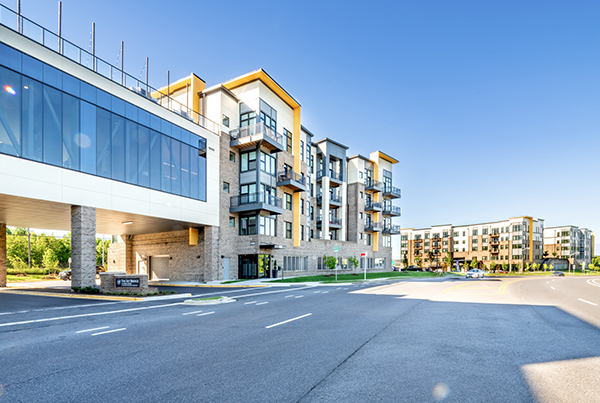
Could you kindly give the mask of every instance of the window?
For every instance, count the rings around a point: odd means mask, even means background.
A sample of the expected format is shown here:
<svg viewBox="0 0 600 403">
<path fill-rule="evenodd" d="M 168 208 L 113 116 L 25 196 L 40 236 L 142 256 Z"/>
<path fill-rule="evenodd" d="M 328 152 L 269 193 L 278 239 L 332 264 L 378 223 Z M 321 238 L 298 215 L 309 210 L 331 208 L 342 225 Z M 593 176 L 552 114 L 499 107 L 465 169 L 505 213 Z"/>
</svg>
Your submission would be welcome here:
<svg viewBox="0 0 600 403">
<path fill-rule="evenodd" d="M 367 246 L 371 246 L 372 242 L 372 236 L 371 234 L 367 234 L 366 240 L 366 244 Z"/>
<path fill-rule="evenodd" d="M 288 239 L 292 239 L 292 223 L 290 222 L 285 222 L 285 226 L 286 230 L 285 237 Z"/>
<path fill-rule="evenodd" d="M 229 217 L 229 227 L 235 227 L 235 217 Z"/>
<path fill-rule="evenodd" d="M 444 240 L 442 244 L 445 246 L 449 245 L 448 244 L 448 241 L 445 240 L 445 242 Z"/>
<path fill-rule="evenodd" d="M 513 232 L 520 232 L 522 230 L 522 226 L 520 225 L 513 225 Z"/>
<path fill-rule="evenodd" d="M 258 216 L 259 218 L 259 234 L 263 235 L 272 236 L 276 236 L 276 217 L 273 216 L 269 217 L 262 216 Z"/>
<path fill-rule="evenodd" d="M 363 233 L 359 233 L 359 240 L 363 240 Z M 406 248 L 407 246 L 407 244 L 401 244 L 401 248 Z"/>
<path fill-rule="evenodd" d="M 314 207 L 312 206 L 310 206 L 310 219 L 313 220 L 314 220 Z"/>
<path fill-rule="evenodd" d="M 408 235 L 401 235 L 401 240 L 403 241 L 407 241 L 408 239 Z"/>
<path fill-rule="evenodd" d="M 291 211 L 292 209 L 292 195 L 287 193 L 285 193 L 285 207 L 286 209 Z"/>
<path fill-rule="evenodd" d="M 229 127 L 230 125 L 230 121 L 229 117 L 224 114 L 222 116 L 222 122 L 224 126 Z"/>
<path fill-rule="evenodd" d="M 449 236 L 449 235 L 448 231 L 444 231 L 443 233 L 443 237 L 446 238 L 450 237 Z"/>
<path fill-rule="evenodd" d="M 304 241 L 304 225 L 300 225 L 300 229 L 301 241 Z"/>
<path fill-rule="evenodd" d="M 244 113 L 240 115 L 240 127 L 244 127 L 256 124 L 256 113 L 252 111 L 253 112 L 250 112 Z"/>
<path fill-rule="evenodd" d="M 230 151 L 229 154 L 229 161 L 231 162 L 235 162 L 235 153 L 232 151 Z"/>
<path fill-rule="evenodd" d="M 488 235 L 488 228 L 483 228 L 482 233 L 484 235 Z"/>
<path fill-rule="evenodd" d="M 308 268 L 308 257 L 288 256 L 283 256 L 283 267 L 284 271 L 306 271 Z M 322 256 L 318 263 L 318 269 L 325 269 L 322 260 Z"/>
<path fill-rule="evenodd" d="M 303 215 L 304 215 L 304 212 L 305 208 L 304 210 L 305 203 L 304 199 L 300 199 L 300 214 Z"/>
<path fill-rule="evenodd" d="M 229 183 L 225 182 L 223 182 L 223 190 L 225 193 L 229 193 L 230 191 L 230 187 Z"/>
<path fill-rule="evenodd" d="M 428 232 L 426 232 L 424 237 L 425 239 L 429 239 L 430 237 L 430 233 Z"/>
<path fill-rule="evenodd" d="M 301 140 L 300 143 L 300 160 L 303 161 L 304 161 L 304 141 Z"/>
<path fill-rule="evenodd" d="M 391 247 L 391 237 L 389 236 L 383 236 L 383 246 L 386 247 Z"/>
<path fill-rule="evenodd" d="M 476 239 L 472 239 L 472 243 L 475 244 L 479 243 L 478 242 L 478 240 Z"/>
<path fill-rule="evenodd" d="M 454 245 L 460 244 L 459 243 L 459 241 L 453 241 Z"/>
<path fill-rule="evenodd" d="M 240 168 L 241 172 L 244 172 L 257 169 L 256 168 L 256 151 L 248 151 L 250 152 L 245 152 L 240 154 Z"/>
<path fill-rule="evenodd" d="M 521 240 L 522 236 L 520 235 L 513 235 L 513 241 L 517 240 Z"/>
<path fill-rule="evenodd" d="M 464 231 L 463 230 L 462 236 L 466 236 L 466 232 Z"/>
<path fill-rule="evenodd" d="M 276 174 L 276 159 L 274 156 L 264 153 L 266 152 L 261 151 L 260 154 L 260 167 L 261 171 L 265 172 L 270 175 L 275 176 Z"/>
<path fill-rule="evenodd" d="M 363 199 L 363 192 L 361 192 L 363 191 L 359 192 L 360 199 Z"/>
<path fill-rule="evenodd" d="M 426 247 L 430 246 L 430 242 L 428 241 L 426 242 L 424 242 L 424 246 Z"/>
<path fill-rule="evenodd" d="M 478 247 L 477 246 L 473 246 L 472 249 L 472 251 L 478 251 Z"/>
<path fill-rule="evenodd" d="M 260 107 L 261 109 L 260 116 L 260 121 L 264 123 L 266 127 L 276 132 L 276 120 L 277 118 L 276 111 L 269 106 L 261 98 L 260 103 L 261 103 Z"/>
<path fill-rule="evenodd" d="M 240 235 L 255 235 L 256 233 L 256 216 L 252 216 L 250 217 L 244 217 L 240 218 Z"/>
<path fill-rule="evenodd" d="M 359 171 L 359 179 L 362 179 L 363 177 L 363 172 L 361 171 Z"/>
<path fill-rule="evenodd" d="M 361 211 L 359 214 L 359 218 L 362 219 L 363 219 L 363 214 Z"/>
<path fill-rule="evenodd" d="M 284 149 L 288 152 L 291 153 L 292 151 L 292 133 L 286 129 L 284 127 L 283 132 Z"/>
</svg>

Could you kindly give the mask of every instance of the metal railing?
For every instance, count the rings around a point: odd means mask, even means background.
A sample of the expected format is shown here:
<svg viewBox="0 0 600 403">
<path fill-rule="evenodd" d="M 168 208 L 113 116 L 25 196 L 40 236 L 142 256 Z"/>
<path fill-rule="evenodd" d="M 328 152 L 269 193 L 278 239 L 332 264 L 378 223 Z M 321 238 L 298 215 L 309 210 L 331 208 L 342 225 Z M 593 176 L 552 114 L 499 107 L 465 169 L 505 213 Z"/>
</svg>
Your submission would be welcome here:
<svg viewBox="0 0 600 403">
<path fill-rule="evenodd" d="M 391 226 L 386 226 L 384 227 L 384 231 L 392 233 L 399 233 L 401 228 L 401 226 L 399 225 L 389 225 Z"/>
<path fill-rule="evenodd" d="M 374 179 L 366 178 L 364 182 L 367 189 L 368 188 L 374 188 L 380 190 L 384 189 L 383 188 L 383 183 Z"/>
<path fill-rule="evenodd" d="M 317 179 L 321 179 L 323 176 L 327 176 L 332 179 L 339 181 L 343 181 L 342 176 L 342 174 L 331 170 L 327 171 L 319 170 L 317 172 Z"/>
<path fill-rule="evenodd" d="M 276 132 L 264 124 L 264 122 L 258 122 L 258 123 L 251 125 L 238 128 L 230 131 L 229 134 L 232 140 L 237 140 L 254 135 L 263 134 L 283 147 L 283 135 Z"/>
<path fill-rule="evenodd" d="M 0 25 L 12 30 L 32 40 L 82 66 L 87 68 L 116 83 L 165 108 L 214 133 L 219 134 L 219 125 L 165 94 L 161 91 L 150 86 L 146 80 L 137 79 L 127 73 L 123 70 L 107 62 L 47 29 L 6 7 L 0 4 Z"/>
<path fill-rule="evenodd" d="M 232 196 L 230 199 L 230 207 L 235 207 L 252 204 L 263 203 L 277 207 L 282 208 L 282 198 L 276 197 L 269 194 L 264 193 L 260 192 L 255 193 L 243 194 L 236 196 Z"/>
<path fill-rule="evenodd" d="M 372 221 L 371 222 L 367 221 L 365 224 L 364 230 L 367 231 L 375 230 L 384 228 L 380 222 L 376 222 Z"/>
<path fill-rule="evenodd" d="M 384 206 L 383 213 L 384 215 L 391 214 L 395 214 L 400 215 L 401 213 L 401 208 L 396 206 Z"/>
<path fill-rule="evenodd" d="M 306 178 L 303 176 L 293 171 L 283 171 L 278 173 L 278 177 L 277 182 L 281 182 L 289 180 L 297 183 L 303 186 L 304 186 L 306 182 Z"/>
<path fill-rule="evenodd" d="M 340 195 L 334 194 L 330 194 L 330 198 L 329 198 L 331 202 L 338 203 L 342 203 L 342 199 Z"/>
<path fill-rule="evenodd" d="M 365 210 L 369 210 L 374 209 L 382 210 L 383 208 L 383 207 L 382 203 L 378 202 L 370 202 L 372 203 L 365 202 Z"/>
<path fill-rule="evenodd" d="M 328 221 L 330 225 L 337 225 L 341 226 L 342 224 L 341 218 L 331 217 L 329 217 Z M 321 222 L 323 221 L 323 217 L 320 215 L 318 215 L 317 218 L 316 222 Z"/>
<path fill-rule="evenodd" d="M 401 193 L 401 189 L 399 188 L 388 185 L 384 185 L 384 193 L 391 193 L 400 195 Z"/>
</svg>

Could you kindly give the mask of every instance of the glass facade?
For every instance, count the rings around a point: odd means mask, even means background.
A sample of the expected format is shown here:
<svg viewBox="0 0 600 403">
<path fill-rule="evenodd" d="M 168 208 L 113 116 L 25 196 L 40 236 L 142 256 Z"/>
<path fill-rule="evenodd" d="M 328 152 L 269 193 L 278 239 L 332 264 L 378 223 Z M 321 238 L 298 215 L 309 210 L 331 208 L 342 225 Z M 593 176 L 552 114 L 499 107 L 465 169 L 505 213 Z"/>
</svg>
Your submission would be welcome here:
<svg viewBox="0 0 600 403">
<path fill-rule="evenodd" d="M 205 156 L 206 140 L 184 129 L 18 51 L 0 43 L 0 153 L 31 160 L 198 200 L 206 201 L 206 161 Z"/>
</svg>

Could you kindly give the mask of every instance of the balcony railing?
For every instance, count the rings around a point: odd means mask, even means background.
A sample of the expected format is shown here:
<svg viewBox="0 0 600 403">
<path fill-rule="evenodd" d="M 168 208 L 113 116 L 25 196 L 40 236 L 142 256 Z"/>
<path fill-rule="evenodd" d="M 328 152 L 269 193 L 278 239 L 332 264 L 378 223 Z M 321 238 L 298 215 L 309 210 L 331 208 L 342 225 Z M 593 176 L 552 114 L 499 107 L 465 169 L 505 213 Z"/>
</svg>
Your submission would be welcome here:
<svg viewBox="0 0 600 403">
<path fill-rule="evenodd" d="M 282 199 L 265 193 L 257 192 L 255 193 L 244 194 L 236 196 L 232 196 L 230 199 L 230 205 L 232 208 L 245 205 L 256 204 L 261 203 L 273 206 L 278 208 L 282 208 Z"/>
<path fill-rule="evenodd" d="M 0 24 L 34 41 L 82 66 L 87 68 L 104 77 L 173 112 L 214 133 L 218 134 L 220 130 L 218 124 L 210 120 L 165 94 L 165 89 L 159 90 L 149 86 L 147 79 L 142 80 L 129 75 L 123 70 L 105 61 L 43 27 L 12 10 L 0 4 Z"/>
<path fill-rule="evenodd" d="M 368 211 L 381 211 L 383 210 L 383 206 L 382 203 L 378 202 L 365 202 L 365 210 Z"/>
<path fill-rule="evenodd" d="M 401 196 L 401 189 L 394 187 L 390 185 L 384 185 L 384 197 L 389 198 L 400 198 Z"/>
<path fill-rule="evenodd" d="M 328 221 L 330 225 L 340 226 L 342 225 L 342 221 L 341 218 L 331 217 L 329 217 Z M 321 223 L 323 221 L 323 217 L 320 215 L 318 216 L 317 217 L 317 223 Z"/>
<path fill-rule="evenodd" d="M 317 172 L 317 180 L 319 180 L 323 178 L 321 177 L 327 176 L 332 179 L 335 180 L 339 181 L 343 181 L 341 173 L 336 172 L 331 170 L 327 171 L 319 170 Z"/>
<path fill-rule="evenodd" d="M 390 216 L 400 216 L 401 214 L 401 209 L 400 207 L 392 206 L 384 206 L 383 213 L 384 217 L 385 215 Z"/>
<path fill-rule="evenodd" d="M 304 186 L 306 182 L 306 178 L 303 176 L 293 171 L 284 171 L 278 173 L 278 182 L 288 181 L 292 181 Z"/>
<path fill-rule="evenodd" d="M 252 125 L 241 127 L 237 129 L 231 130 L 229 133 L 232 141 L 241 139 L 255 135 L 263 134 L 264 135 L 282 147 L 283 141 L 283 136 L 273 130 L 262 122 L 257 123 Z"/>
<path fill-rule="evenodd" d="M 366 178 L 364 182 L 365 184 L 365 190 L 382 191 L 384 187 L 382 182 L 373 179 L 367 178 Z"/>
<path fill-rule="evenodd" d="M 330 194 L 330 202 L 340 204 L 342 203 L 342 199 L 340 195 L 334 194 Z"/>
<path fill-rule="evenodd" d="M 372 221 L 371 222 L 367 221 L 365 224 L 364 231 L 382 231 L 383 227 L 381 223 Z"/>
</svg>

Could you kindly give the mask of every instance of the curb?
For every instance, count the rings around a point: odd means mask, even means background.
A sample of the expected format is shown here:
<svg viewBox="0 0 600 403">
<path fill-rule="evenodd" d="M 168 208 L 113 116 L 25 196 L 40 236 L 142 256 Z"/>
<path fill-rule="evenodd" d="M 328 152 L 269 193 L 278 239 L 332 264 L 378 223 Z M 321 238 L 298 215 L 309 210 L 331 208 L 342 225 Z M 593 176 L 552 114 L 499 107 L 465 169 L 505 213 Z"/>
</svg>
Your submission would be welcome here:
<svg viewBox="0 0 600 403">
<path fill-rule="evenodd" d="M 268 285 L 232 285 L 234 284 L 228 285 L 215 285 L 193 284 L 190 285 L 180 284 L 154 283 L 149 283 L 149 285 L 156 286 L 161 286 L 184 287 L 207 288 L 261 288 L 268 287 Z"/>
</svg>

